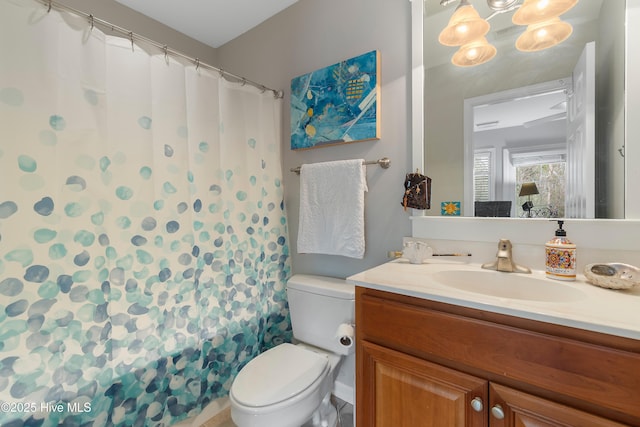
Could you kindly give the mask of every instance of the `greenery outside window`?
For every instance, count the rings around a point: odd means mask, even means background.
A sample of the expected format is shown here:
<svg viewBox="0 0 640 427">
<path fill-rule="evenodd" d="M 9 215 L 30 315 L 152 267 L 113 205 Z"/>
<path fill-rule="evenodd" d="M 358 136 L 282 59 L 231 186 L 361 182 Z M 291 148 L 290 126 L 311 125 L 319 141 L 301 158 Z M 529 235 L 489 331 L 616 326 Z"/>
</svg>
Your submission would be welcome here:
<svg viewBox="0 0 640 427">
<path fill-rule="evenodd" d="M 533 204 L 532 217 L 564 217 L 565 205 L 566 162 L 562 161 L 557 162 L 543 163 L 516 166 L 516 184 L 515 199 L 521 201 L 516 206 L 516 216 L 522 217 L 526 215 L 521 206 L 525 200 L 519 200 L 518 195 L 522 184 L 528 182 L 535 182 L 539 190 L 539 194 L 530 196 Z"/>
</svg>

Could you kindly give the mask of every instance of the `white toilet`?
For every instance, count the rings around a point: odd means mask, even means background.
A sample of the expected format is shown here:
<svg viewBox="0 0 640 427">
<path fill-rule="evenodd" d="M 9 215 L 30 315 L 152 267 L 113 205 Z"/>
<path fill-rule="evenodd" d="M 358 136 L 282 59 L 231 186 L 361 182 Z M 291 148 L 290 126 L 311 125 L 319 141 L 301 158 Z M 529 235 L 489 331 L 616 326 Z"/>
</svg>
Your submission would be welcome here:
<svg viewBox="0 0 640 427">
<path fill-rule="evenodd" d="M 238 427 L 299 427 L 303 426 L 336 427 L 336 409 L 329 403 L 339 365 L 344 357 L 353 353 L 355 349 L 353 333 L 355 288 L 343 280 L 326 277 L 306 275 L 293 275 L 287 284 L 287 290 L 293 334 L 298 344 L 285 343 L 266 351 L 249 362 L 237 375 L 230 389 L 231 415 L 234 422 Z"/>
</svg>

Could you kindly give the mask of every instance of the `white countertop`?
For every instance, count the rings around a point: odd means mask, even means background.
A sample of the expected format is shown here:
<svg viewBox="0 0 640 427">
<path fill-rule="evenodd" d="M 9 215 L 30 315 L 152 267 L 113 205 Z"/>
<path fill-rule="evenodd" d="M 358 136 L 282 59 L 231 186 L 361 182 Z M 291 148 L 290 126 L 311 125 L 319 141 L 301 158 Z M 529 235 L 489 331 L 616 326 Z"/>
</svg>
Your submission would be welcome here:
<svg viewBox="0 0 640 427">
<path fill-rule="evenodd" d="M 531 274 L 509 273 L 498 272 L 482 269 L 479 264 L 474 264 L 431 258 L 420 264 L 410 264 L 406 259 L 398 259 L 348 277 L 346 281 L 358 286 L 498 313 L 640 340 L 640 285 L 627 290 L 614 290 L 597 287 L 587 282 L 583 275 L 578 275 L 577 281 L 559 281 L 546 278 L 544 271 L 535 271 Z M 565 288 L 568 294 L 575 296 L 571 301 L 537 301 L 526 299 L 498 297 L 482 293 L 482 283 L 477 283 L 478 292 L 461 290 L 440 282 L 438 273 L 451 270 L 462 271 L 480 271 L 488 274 L 481 277 L 491 279 L 491 274 L 499 275 L 498 280 L 515 275 L 542 280 Z"/>
</svg>

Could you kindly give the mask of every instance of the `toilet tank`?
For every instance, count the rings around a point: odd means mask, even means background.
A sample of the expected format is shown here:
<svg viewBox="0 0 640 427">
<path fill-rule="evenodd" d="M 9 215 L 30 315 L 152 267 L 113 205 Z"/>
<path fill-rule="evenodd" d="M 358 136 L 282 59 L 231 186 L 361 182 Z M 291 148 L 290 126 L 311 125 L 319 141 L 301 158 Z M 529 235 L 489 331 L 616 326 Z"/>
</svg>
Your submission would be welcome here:
<svg viewBox="0 0 640 427">
<path fill-rule="evenodd" d="M 355 286 L 348 283 L 344 280 L 330 277 L 298 274 L 291 277 L 287 284 L 287 291 L 293 334 L 296 339 L 303 342 L 335 353 L 344 355 L 352 353 L 355 349 L 355 337 L 352 337 L 351 344 L 347 345 L 342 344 L 338 333 L 339 327 L 344 332 L 340 326 L 344 324 L 354 325 L 355 321 Z"/>
</svg>

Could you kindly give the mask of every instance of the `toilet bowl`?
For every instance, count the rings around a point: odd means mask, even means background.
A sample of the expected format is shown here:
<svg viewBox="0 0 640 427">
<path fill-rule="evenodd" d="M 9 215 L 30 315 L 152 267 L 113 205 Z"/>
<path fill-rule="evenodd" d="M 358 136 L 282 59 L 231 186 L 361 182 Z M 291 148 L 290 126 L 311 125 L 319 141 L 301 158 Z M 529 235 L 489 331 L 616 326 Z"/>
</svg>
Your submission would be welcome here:
<svg viewBox="0 0 640 427">
<path fill-rule="evenodd" d="M 230 391 L 231 411 L 233 421 L 240 427 L 299 427 L 314 417 L 320 418 L 323 414 L 315 414 L 321 402 L 331 391 L 333 376 L 339 357 L 302 344 L 296 345 L 285 343 L 263 353 L 248 363 L 237 376 Z M 333 427 L 334 425 L 324 424 L 328 427 Z"/>
<path fill-rule="evenodd" d="M 329 402 L 340 364 L 345 355 L 353 354 L 353 335 L 343 336 L 345 330 L 353 332 L 352 326 L 354 315 L 355 288 L 343 280 L 319 276 L 295 275 L 288 281 L 287 288 L 293 333 L 298 344 L 284 343 L 262 353 L 244 366 L 233 381 L 230 391 L 231 415 L 234 423 L 239 427 L 336 427 L 337 411 Z"/>
</svg>

